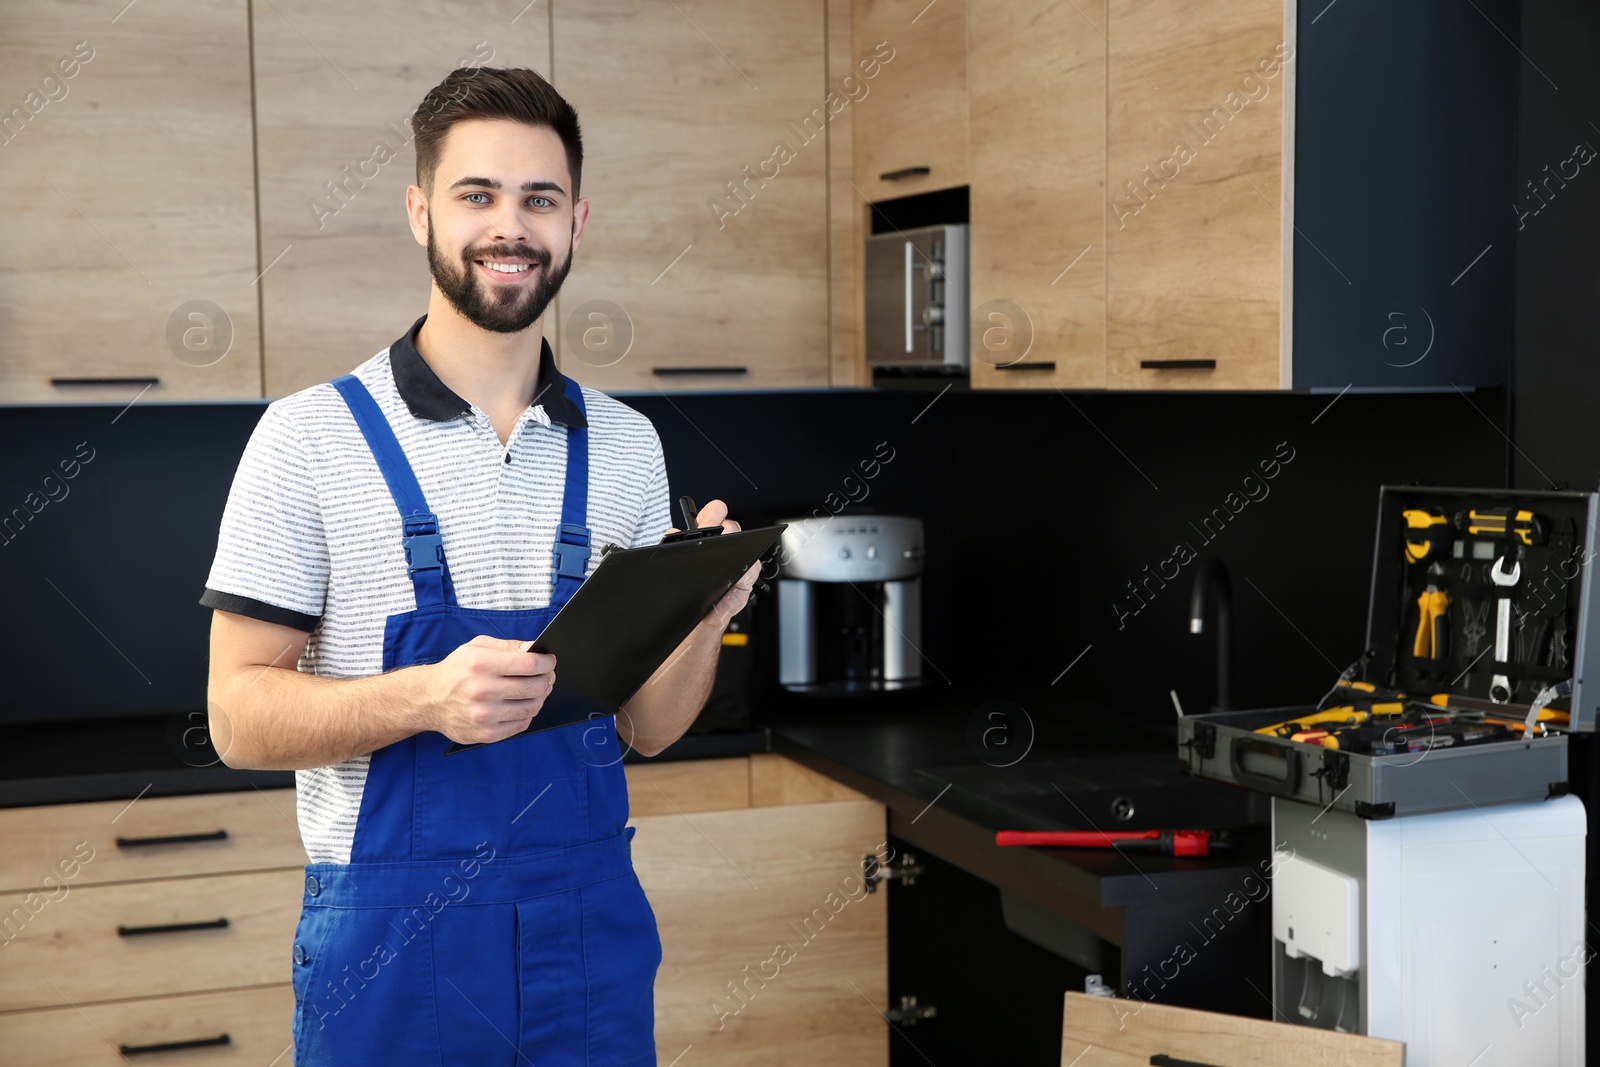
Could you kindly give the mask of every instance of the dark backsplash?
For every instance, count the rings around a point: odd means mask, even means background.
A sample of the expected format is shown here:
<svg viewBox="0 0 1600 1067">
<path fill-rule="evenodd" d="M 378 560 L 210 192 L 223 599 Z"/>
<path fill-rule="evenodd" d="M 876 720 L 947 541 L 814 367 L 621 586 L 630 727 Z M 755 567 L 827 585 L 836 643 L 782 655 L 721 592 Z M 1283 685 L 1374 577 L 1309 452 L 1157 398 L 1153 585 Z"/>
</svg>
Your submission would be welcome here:
<svg viewBox="0 0 1600 1067">
<path fill-rule="evenodd" d="M 930 682 L 981 696 L 1027 696 L 1035 714 L 1089 700 L 1150 718 L 1170 716 L 1169 688 L 1193 711 L 1209 703 L 1214 687 L 1212 639 L 1187 634 L 1188 598 L 1196 565 L 1179 546 L 1223 558 L 1235 584 L 1235 705 L 1256 706 L 1314 698 L 1362 648 L 1378 485 L 1389 482 L 1498 486 L 1505 480 L 1504 393 L 1402 396 L 978 393 L 955 389 L 628 396 L 659 428 L 675 494 L 725 498 L 746 525 L 842 507 L 920 516 L 927 526 L 923 648 Z M 138 405 L 121 414 L 116 407 L 13 408 L 0 411 L 0 498 L 7 510 L 56 495 L 0 546 L 0 586 L 15 622 L 3 654 L 5 719 L 202 710 L 209 612 L 197 605 L 234 466 L 262 407 L 257 404 Z M 94 452 L 69 481 L 60 463 L 81 453 L 81 441 Z M 756 621 L 770 632 L 772 597 L 765 597 Z"/>
<path fill-rule="evenodd" d="M 726 499 L 745 525 L 832 510 L 854 495 L 865 510 L 921 516 L 926 525 L 927 566 L 923 586 L 925 677 L 981 698 L 1007 696 L 1044 715 L 1083 700 L 1170 721 L 1169 689 L 1177 689 L 1187 711 L 1204 710 L 1215 693 L 1212 638 L 1188 634 L 1189 595 L 1196 567 L 1177 546 L 1223 558 L 1234 583 L 1234 705 L 1245 707 L 1316 699 L 1363 647 L 1379 486 L 1388 482 L 1500 487 L 1507 477 L 1503 391 L 1425 395 L 1045 394 L 951 391 L 945 393 L 887 390 L 627 398 L 653 420 L 664 442 L 674 494 Z M 894 456 L 867 482 L 860 464 L 889 449 Z M 771 596 L 756 623 L 772 625 Z"/>
</svg>

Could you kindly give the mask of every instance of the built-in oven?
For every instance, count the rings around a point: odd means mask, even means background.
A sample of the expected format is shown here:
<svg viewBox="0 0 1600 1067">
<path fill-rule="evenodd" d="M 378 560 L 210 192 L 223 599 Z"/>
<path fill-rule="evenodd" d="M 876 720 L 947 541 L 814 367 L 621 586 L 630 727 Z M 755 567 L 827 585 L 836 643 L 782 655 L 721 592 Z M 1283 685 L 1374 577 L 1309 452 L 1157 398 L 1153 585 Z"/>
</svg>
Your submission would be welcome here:
<svg viewBox="0 0 1600 1067">
<path fill-rule="evenodd" d="M 865 240 L 865 359 L 870 367 L 966 368 L 969 348 L 967 297 L 968 289 L 968 225 L 945 224 L 872 235 Z"/>
</svg>

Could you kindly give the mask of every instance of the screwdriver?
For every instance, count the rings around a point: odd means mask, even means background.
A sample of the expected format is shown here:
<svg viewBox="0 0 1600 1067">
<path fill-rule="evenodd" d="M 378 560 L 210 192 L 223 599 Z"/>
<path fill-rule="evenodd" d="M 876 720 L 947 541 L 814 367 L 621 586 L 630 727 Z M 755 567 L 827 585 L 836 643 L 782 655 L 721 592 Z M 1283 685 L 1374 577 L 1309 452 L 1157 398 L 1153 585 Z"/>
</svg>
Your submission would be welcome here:
<svg viewBox="0 0 1600 1067">
<path fill-rule="evenodd" d="M 1125 851 L 1147 851 L 1169 856 L 1204 856 L 1210 854 L 1211 849 L 1231 847 L 1231 842 L 1219 840 L 1213 843 L 1211 830 L 1156 830 L 1136 832 L 1062 831 L 996 831 L 996 846 L 1027 845 L 1090 848 L 1113 848 Z"/>
<path fill-rule="evenodd" d="M 1465 526 L 1469 535 L 1513 535 L 1525 545 L 1541 545 L 1545 543 L 1546 525 L 1542 518 L 1529 510 L 1516 510 L 1510 507 L 1498 507 L 1487 509 L 1471 509 L 1466 513 L 1465 522 L 1457 515 L 1456 526 Z"/>
<path fill-rule="evenodd" d="M 1404 711 L 1404 704 L 1396 702 L 1372 703 L 1368 709 L 1361 709 L 1348 705 L 1315 712 L 1282 722 L 1255 729 L 1255 733 L 1285 738 L 1304 732 L 1309 728 L 1324 724 L 1334 723 L 1353 725 L 1364 723 L 1377 716 L 1401 715 Z"/>
</svg>

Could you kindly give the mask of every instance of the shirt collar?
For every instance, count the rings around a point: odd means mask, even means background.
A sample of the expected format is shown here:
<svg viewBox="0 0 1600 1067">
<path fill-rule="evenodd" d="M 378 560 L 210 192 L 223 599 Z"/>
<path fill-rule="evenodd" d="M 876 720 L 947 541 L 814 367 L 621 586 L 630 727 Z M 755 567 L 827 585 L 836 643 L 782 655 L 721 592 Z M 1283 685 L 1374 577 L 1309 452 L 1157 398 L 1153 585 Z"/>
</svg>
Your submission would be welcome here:
<svg viewBox="0 0 1600 1067">
<path fill-rule="evenodd" d="M 444 421 L 470 411 L 471 405 L 447 386 L 417 352 L 415 342 L 417 334 L 427 317 L 424 313 L 405 335 L 390 346 L 390 362 L 397 389 L 413 415 L 435 421 Z M 585 416 L 566 394 L 567 380 L 557 369 L 552 350 L 547 339 L 542 338 L 537 381 L 539 390 L 533 403 L 542 405 L 551 421 L 573 427 L 587 427 Z"/>
</svg>

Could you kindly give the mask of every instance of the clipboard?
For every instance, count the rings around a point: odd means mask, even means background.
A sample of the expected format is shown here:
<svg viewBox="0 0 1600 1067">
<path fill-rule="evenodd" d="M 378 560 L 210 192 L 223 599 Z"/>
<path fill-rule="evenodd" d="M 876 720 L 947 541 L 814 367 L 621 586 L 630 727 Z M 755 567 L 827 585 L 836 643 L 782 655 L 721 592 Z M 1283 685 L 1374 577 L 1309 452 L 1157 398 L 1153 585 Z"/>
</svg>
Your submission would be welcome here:
<svg viewBox="0 0 1600 1067">
<path fill-rule="evenodd" d="M 716 527 L 673 534 L 656 545 L 606 551 L 594 571 L 525 650 L 556 655 L 558 683 L 526 730 L 495 742 L 463 744 L 452 742 L 443 754 L 448 755 L 615 713 L 639 690 L 746 571 L 778 542 L 785 524 L 727 533 Z"/>
</svg>

